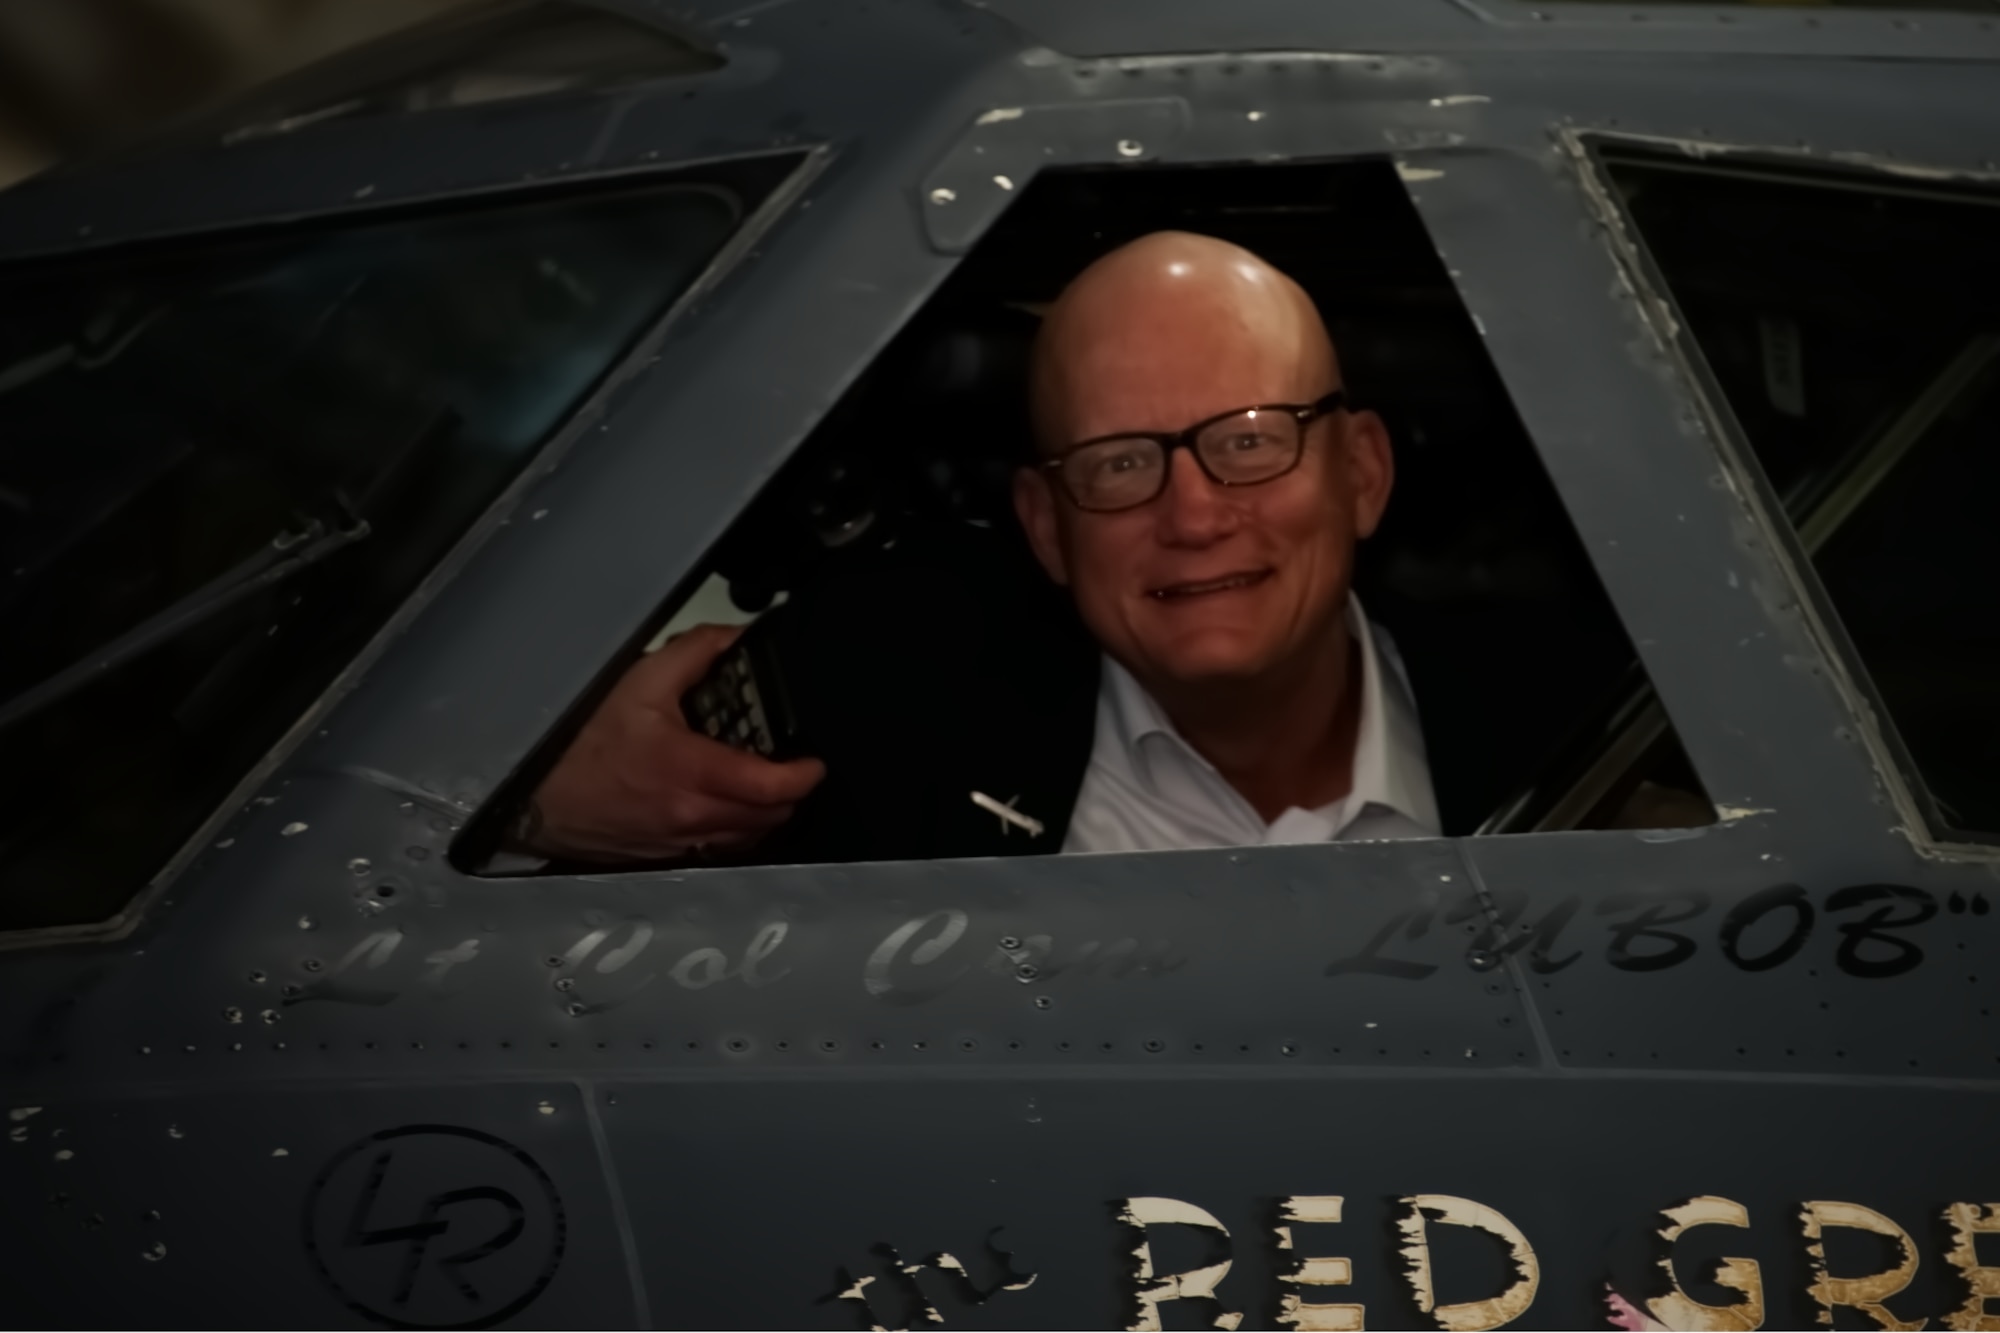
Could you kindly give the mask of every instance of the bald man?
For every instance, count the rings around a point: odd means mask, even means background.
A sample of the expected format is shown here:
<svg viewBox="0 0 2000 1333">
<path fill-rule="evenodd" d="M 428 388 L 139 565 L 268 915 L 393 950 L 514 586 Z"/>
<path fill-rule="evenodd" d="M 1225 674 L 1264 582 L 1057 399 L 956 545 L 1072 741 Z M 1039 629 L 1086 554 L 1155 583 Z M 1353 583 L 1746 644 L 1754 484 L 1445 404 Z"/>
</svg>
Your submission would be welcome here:
<svg viewBox="0 0 2000 1333">
<path fill-rule="evenodd" d="M 1305 291 L 1252 253 L 1213 238 L 1164 231 L 1108 253 L 1075 279 L 1047 313 L 1034 348 L 1031 402 L 1038 458 L 1015 475 L 1013 503 L 1036 562 L 1067 594 L 1102 659 L 1093 696 L 1033 695 L 981 732 L 920 716 L 914 726 L 942 729 L 929 750 L 884 733 L 831 760 L 856 770 L 833 828 L 851 826 L 873 809 L 901 810 L 907 830 L 858 844 L 857 856 L 976 855 L 1008 850 L 1120 851 L 1436 835 L 1439 824 L 1414 703 L 1392 650 L 1350 592 L 1356 543 L 1374 532 L 1393 488 L 1393 454 L 1381 420 L 1347 404 L 1336 352 Z M 660 860 L 748 847 L 832 799 L 807 800 L 829 773 L 818 758 L 774 764 L 689 731 L 678 702 L 736 633 L 704 626 L 641 661 L 620 682 L 535 794 L 516 846 L 579 861 Z M 950 668 L 966 711 L 1006 694 L 1004 678 L 1053 670 L 1064 649 L 1024 621 L 1013 641 L 961 652 Z M 983 838 L 963 819 L 966 797 L 983 820 L 995 804 L 1027 814 Z M 807 839 L 790 859 L 842 859 L 825 839 Z M 1025 787 L 1044 808 L 1011 805 Z M 1031 836 L 1001 846 L 1012 823 Z"/>
</svg>

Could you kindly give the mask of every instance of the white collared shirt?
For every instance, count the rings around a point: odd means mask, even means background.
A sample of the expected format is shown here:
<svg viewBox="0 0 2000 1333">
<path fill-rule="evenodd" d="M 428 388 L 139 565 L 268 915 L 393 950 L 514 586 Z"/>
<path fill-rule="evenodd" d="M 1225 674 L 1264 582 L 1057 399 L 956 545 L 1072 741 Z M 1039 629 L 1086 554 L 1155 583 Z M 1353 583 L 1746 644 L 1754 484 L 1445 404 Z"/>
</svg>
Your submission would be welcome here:
<svg viewBox="0 0 2000 1333">
<path fill-rule="evenodd" d="M 1441 830 L 1418 717 L 1400 660 L 1386 634 L 1370 623 L 1350 594 L 1344 620 L 1360 646 L 1362 696 L 1350 792 L 1346 797 L 1314 810 L 1291 807 L 1267 824 L 1248 801 L 1181 737 L 1155 701 L 1125 669 L 1107 655 L 1103 663 L 1092 754 L 1064 842 L 1063 852 L 1105 852 L 1433 837 Z"/>
</svg>

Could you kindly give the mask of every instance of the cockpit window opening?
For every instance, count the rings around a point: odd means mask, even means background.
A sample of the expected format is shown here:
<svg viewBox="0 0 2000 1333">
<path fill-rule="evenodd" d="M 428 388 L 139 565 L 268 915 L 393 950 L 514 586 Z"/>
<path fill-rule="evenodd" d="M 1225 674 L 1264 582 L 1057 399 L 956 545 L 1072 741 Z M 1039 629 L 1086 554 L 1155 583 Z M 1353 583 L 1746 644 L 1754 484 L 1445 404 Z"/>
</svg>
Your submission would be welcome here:
<svg viewBox="0 0 2000 1333">
<path fill-rule="evenodd" d="M 660 615 L 674 632 L 712 616 L 686 599 L 727 597 L 735 620 L 763 614 L 755 641 L 771 660 L 728 665 L 717 690 L 783 681 L 784 699 L 743 696 L 708 733 L 761 754 L 820 756 L 837 775 L 798 805 L 796 819 L 749 851 L 699 856 L 695 864 L 800 863 L 1059 851 L 1073 790 L 1034 791 L 1032 779 L 961 782 L 949 740 L 969 726 L 1003 749 L 1060 714 L 1087 734 L 1100 653 L 1028 553 L 1010 498 L 1015 471 L 1033 456 L 1026 395 L 1029 349 L 1043 312 L 1077 271 L 1125 241 L 1167 229 L 1198 233 L 1247 247 L 1305 287 L 1337 342 L 1351 398 L 1385 418 L 1396 449 L 1397 489 L 1378 533 L 1361 545 L 1354 589 L 1408 669 L 1445 836 L 1581 828 L 1686 826 L 1714 821 L 1714 809 L 1649 686 L 1635 650 L 1391 162 L 1370 160 L 1273 166 L 1054 171 L 1038 177 L 740 516 Z M 492 873 L 566 872 L 584 863 L 485 861 L 569 740 L 557 735 L 473 823 L 454 858 Z M 953 655 L 1011 653 L 1008 616 L 1037 627 L 1046 658 L 1000 697 L 969 697 L 954 685 Z M 609 667 L 604 692 L 634 664 Z"/>
<path fill-rule="evenodd" d="M 1607 140 L 1596 145 L 1599 161 L 1732 424 L 1803 557 L 1801 573 L 1830 612 L 1822 618 L 1832 645 L 1872 704 L 1891 763 L 1911 789 L 1931 835 L 1944 842 L 2000 843 L 2000 583 L 2000 534 L 1987 503 L 2000 485 L 2000 272 L 1991 243 L 2000 191 L 1939 179 L 1828 171 L 1809 163 L 1687 158 Z"/>
<path fill-rule="evenodd" d="M 429 210 L 165 242 L 0 270 L 0 702 L 0 931 L 80 926 L 112 919 L 322 694 L 633 345 L 703 273 L 797 159 L 730 162 L 615 187 L 574 188 Z"/>
</svg>

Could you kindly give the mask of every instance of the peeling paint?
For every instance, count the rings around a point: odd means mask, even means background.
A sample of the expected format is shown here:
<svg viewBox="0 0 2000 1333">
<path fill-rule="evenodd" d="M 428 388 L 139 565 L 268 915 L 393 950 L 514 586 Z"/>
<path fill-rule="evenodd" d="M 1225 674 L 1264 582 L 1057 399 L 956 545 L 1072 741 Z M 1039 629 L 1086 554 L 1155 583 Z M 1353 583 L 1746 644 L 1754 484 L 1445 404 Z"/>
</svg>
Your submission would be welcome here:
<svg viewBox="0 0 2000 1333">
<path fill-rule="evenodd" d="M 1668 1327 L 1634 1306 L 1606 1282 L 1604 1290 L 1607 1309 L 1607 1319 L 1611 1327 L 1637 1333 L 1655 1333 Z"/>
<path fill-rule="evenodd" d="M 1210 1213 L 1185 1201 L 1162 1197 L 1139 1197 L 1122 1200 L 1117 1220 L 1139 1231 L 1139 1242 L 1131 1252 L 1135 1263 L 1136 1318 L 1127 1330 L 1152 1331 L 1164 1328 L 1159 1307 L 1172 1300 L 1217 1300 L 1215 1289 L 1233 1265 L 1229 1258 L 1182 1273 L 1156 1276 L 1146 1230 L 1147 1226 L 1175 1224 L 1210 1230 L 1228 1240 L 1229 1230 Z M 1234 1331 L 1242 1321 L 1242 1313 L 1219 1310 L 1212 1323 L 1215 1328 Z"/>
<path fill-rule="evenodd" d="M 1882 1329 L 1910 1332 L 1924 1328 L 1926 1320 L 1900 1321 L 1886 1308 L 1885 1301 L 1910 1285 L 1919 1267 L 1919 1254 L 1907 1233 L 1887 1216 L 1861 1205 L 1838 1201 L 1806 1201 L 1799 1216 L 1807 1243 L 1807 1253 L 1812 1279 L 1808 1290 L 1820 1307 L 1816 1322 L 1831 1328 L 1835 1306 L 1845 1306 L 1861 1311 Z M 1822 1232 L 1827 1227 L 1849 1227 L 1889 1238 L 1899 1244 L 1901 1259 L 1893 1268 L 1858 1277 L 1834 1277 L 1828 1273 Z"/>
<path fill-rule="evenodd" d="M 975 125 L 983 126 L 1021 119 L 1024 114 L 1024 107 L 1001 107 L 991 109 L 980 115 L 975 121 Z"/>
<path fill-rule="evenodd" d="M 1307 1303 L 1302 1292 L 1292 1291 L 1281 1294 L 1278 1323 L 1292 1329 L 1346 1332 L 1365 1328 L 1365 1307 L 1357 1303 Z M 1285 1224 L 1275 1228 L 1278 1250 L 1295 1250 L 1290 1223 L 1333 1224 L 1342 1221 L 1343 1196 L 1291 1196 L 1280 1201 L 1279 1214 Z M 1296 1287 L 1347 1286 L 1353 1280 L 1351 1259 L 1334 1256 L 1303 1256 L 1291 1272 L 1279 1275 L 1281 1284 Z"/>
<path fill-rule="evenodd" d="M 1953 1203 L 1944 1207 L 1943 1218 L 1951 1236 L 1951 1244 L 1944 1254 L 1945 1262 L 1956 1269 L 1969 1294 L 1965 1304 L 1944 1317 L 1945 1326 L 1952 1330 L 1976 1330 L 2000 1328 L 2000 1311 L 1987 1309 L 1987 1301 L 2000 1299 L 2000 1266 L 1981 1266 L 1975 1246 L 1976 1236 L 2000 1234 L 2000 1204 Z"/>
<path fill-rule="evenodd" d="M 1461 1333 L 1499 1328 L 1519 1318 L 1530 1307 L 1539 1285 L 1539 1263 L 1525 1235 L 1499 1212 L 1474 1201 L 1453 1196 L 1427 1194 L 1403 1197 L 1404 1213 L 1395 1223 L 1405 1239 L 1399 1249 L 1406 1265 L 1405 1276 L 1420 1311 L 1431 1314 L 1439 1327 Z M 1436 1304 L 1428 1241 L 1426 1212 L 1440 1223 L 1477 1228 L 1497 1237 L 1508 1245 L 1516 1277 L 1507 1289 L 1495 1296 L 1481 1300 L 1442 1305 Z"/>
<path fill-rule="evenodd" d="M 922 1288 L 912 1281 L 911 1288 L 919 1293 L 921 1313 L 925 1322 L 934 1325 L 941 1325 L 944 1321 L 934 1304 L 921 1295 Z M 913 1278 L 917 1274 L 922 1272 L 928 1265 L 922 1261 L 912 1264 L 902 1264 L 892 1247 L 883 1247 L 894 1264 L 897 1272 Z"/>
<path fill-rule="evenodd" d="M 981 1286 L 973 1278 L 967 1266 L 953 1254 L 940 1251 L 919 1262 L 905 1263 L 894 1246 L 884 1243 L 871 1246 L 871 1252 L 886 1265 L 888 1280 L 877 1290 L 878 1294 L 893 1291 L 900 1294 L 900 1299 L 892 1297 L 886 1310 L 879 1310 L 867 1290 L 878 1280 L 874 1275 L 856 1277 L 849 1268 L 838 1269 L 839 1280 L 846 1285 L 825 1299 L 853 1301 L 863 1306 L 869 1326 L 884 1333 L 903 1328 L 913 1312 L 921 1314 L 922 1322 L 936 1326 L 945 1323 L 918 1277 L 928 1269 L 946 1276 L 972 1306 L 982 1306 L 1003 1292 L 1022 1291 L 1033 1285 L 1038 1275 L 1015 1270 L 1010 1252 L 1000 1248 L 994 1239 L 1005 1227 L 991 1227 L 983 1244 L 999 1273 L 992 1285 Z"/>
<path fill-rule="evenodd" d="M 1742 1333 L 1763 1327 L 1765 1308 L 1760 1268 L 1754 1259 L 1723 1257 L 1710 1279 L 1720 1286 L 1743 1294 L 1743 1301 L 1719 1307 L 1695 1301 L 1684 1291 L 1674 1271 L 1672 1247 L 1682 1234 L 1697 1226 L 1717 1225 L 1746 1228 L 1750 1225 L 1748 1210 L 1741 1204 L 1723 1197 L 1703 1195 L 1661 1212 L 1666 1224 L 1657 1232 L 1667 1248 L 1658 1261 L 1670 1289 L 1668 1294 L 1647 1300 L 1647 1307 L 1666 1329 Z"/>
<path fill-rule="evenodd" d="M 1422 182 L 1441 178 L 1446 174 L 1441 170 L 1429 168 L 1415 167 L 1399 162 L 1397 166 L 1398 175 L 1404 182 Z"/>
<path fill-rule="evenodd" d="M 1775 813 L 1773 809 L 1769 808 L 1734 806 L 1717 806 L 1718 819 L 1723 822 L 1732 822 L 1757 816 Z"/>
</svg>

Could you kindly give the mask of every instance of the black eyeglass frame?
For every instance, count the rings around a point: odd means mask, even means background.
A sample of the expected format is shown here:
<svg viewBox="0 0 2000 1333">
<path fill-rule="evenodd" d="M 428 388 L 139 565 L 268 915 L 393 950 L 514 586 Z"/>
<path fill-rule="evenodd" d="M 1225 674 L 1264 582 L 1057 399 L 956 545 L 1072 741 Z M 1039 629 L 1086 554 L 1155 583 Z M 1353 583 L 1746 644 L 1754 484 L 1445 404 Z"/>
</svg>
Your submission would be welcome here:
<svg viewBox="0 0 2000 1333">
<path fill-rule="evenodd" d="M 1115 514 L 1150 503 L 1164 493 L 1171 477 L 1172 452 L 1185 447 L 1205 476 L 1217 485 L 1232 487 L 1256 486 L 1274 481 L 1296 469 L 1304 455 L 1305 433 L 1313 422 L 1348 407 L 1345 389 L 1334 389 L 1311 404 L 1258 404 L 1241 407 L 1213 415 L 1179 432 L 1120 431 L 1078 442 L 1039 464 L 1040 469 L 1053 473 L 1063 495 L 1082 512 Z M 1201 432 L 1226 419 L 1254 412 L 1286 413 L 1293 417 L 1299 427 L 1299 445 L 1289 465 L 1280 471 L 1253 481 L 1231 481 L 1217 476 L 1195 445 Z M 1061 470 L 1070 457 L 1085 449 L 1112 441 L 1144 439 L 1161 445 L 1164 461 L 1157 490 L 1143 499 L 1109 508 L 1087 506 L 1078 499 Z"/>
</svg>

